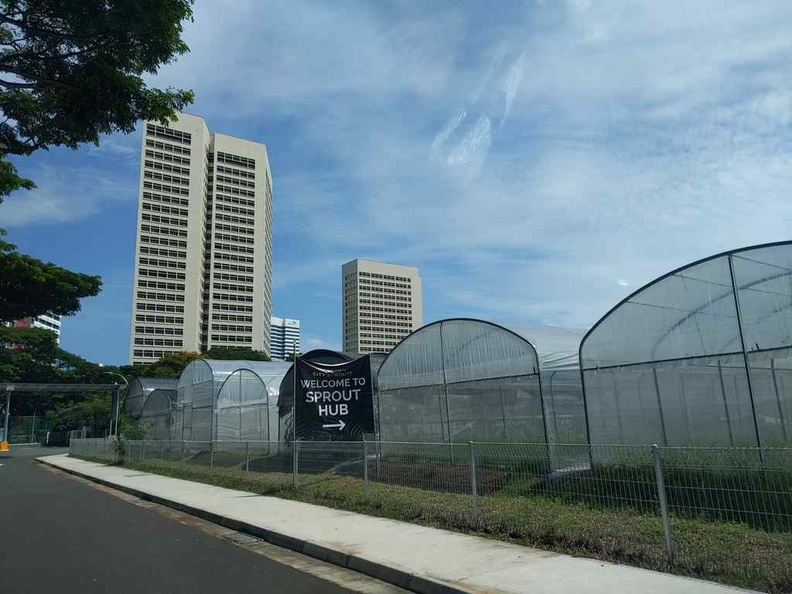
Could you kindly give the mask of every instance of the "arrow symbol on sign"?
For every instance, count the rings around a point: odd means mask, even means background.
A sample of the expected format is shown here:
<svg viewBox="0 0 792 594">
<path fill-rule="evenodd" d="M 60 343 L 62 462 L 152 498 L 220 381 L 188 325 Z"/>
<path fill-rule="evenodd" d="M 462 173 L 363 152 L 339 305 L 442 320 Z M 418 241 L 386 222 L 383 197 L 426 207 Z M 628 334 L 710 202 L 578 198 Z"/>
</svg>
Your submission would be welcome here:
<svg viewBox="0 0 792 594">
<path fill-rule="evenodd" d="M 338 423 L 330 424 L 323 424 L 322 427 L 325 428 L 337 428 L 341 430 L 343 430 L 346 425 L 343 420 L 339 420 L 339 422 Z"/>
</svg>

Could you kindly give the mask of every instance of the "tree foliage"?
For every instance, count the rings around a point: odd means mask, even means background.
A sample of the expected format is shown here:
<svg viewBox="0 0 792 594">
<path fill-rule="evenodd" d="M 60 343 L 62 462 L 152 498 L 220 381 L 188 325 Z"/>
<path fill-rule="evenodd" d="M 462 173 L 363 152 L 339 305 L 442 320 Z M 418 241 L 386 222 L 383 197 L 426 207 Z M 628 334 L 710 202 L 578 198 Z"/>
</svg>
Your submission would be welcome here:
<svg viewBox="0 0 792 594">
<path fill-rule="evenodd" d="M 128 378 L 137 377 L 162 378 L 178 378 L 189 363 L 200 358 L 208 359 L 227 360 L 268 361 L 271 359 L 264 352 L 240 347 L 221 347 L 212 349 L 205 353 L 191 351 L 174 353 L 154 362 L 145 364 L 135 364 L 121 367 L 120 372 Z"/>
<path fill-rule="evenodd" d="M 49 312 L 60 315 L 71 315 L 80 311 L 80 298 L 97 295 L 101 289 L 101 278 L 71 271 L 17 252 L 15 246 L 2 240 L 2 232 L 0 232 L 0 322 L 16 320 Z"/>
<path fill-rule="evenodd" d="M 101 134 L 132 131 L 137 121 L 143 119 L 165 122 L 193 100 L 193 92 L 185 90 L 148 88 L 143 78 L 189 50 L 181 38 L 183 21 L 192 17 L 192 0 L 0 0 L 0 171 L 0 199 L 17 188 L 32 188 L 34 183 L 21 177 L 7 157 L 15 155 L 26 156 L 39 149 L 55 146 L 75 148 L 82 143 L 97 143 Z"/>
<path fill-rule="evenodd" d="M 59 347 L 54 333 L 48 330 L 35 328 L 13 328 L 0 326 L 0 382 L 41 383 L 111 383 L 105 372 L 109 369 L 90 362 Z M 59 403 L 63 406 L 80 401 L 88 395 L 74 393 L 62 394 L 52 393 L 27 393 L 12 400 L 12 415 L 26 415 L 54 409 Z"/>
<path fill-rule="evenodd" d="M 178 378 L 186 366 L 194 360 L 204 356 L 197 352 L 179 352 L 174 353 L 154 362 L 146 364 L 137 364 L 121 367 L 120 372 L 129 379 L 135 377 L 164 378 Z"/>
<path fill-rule="evenodd" d="M 210 350 L 203 355 L 203 358 L 221 360 L 235 360 L 258 361 L 269 361 L 270 357 L 264 352 L 242 347 L 217 347 Z"/>
</svg>

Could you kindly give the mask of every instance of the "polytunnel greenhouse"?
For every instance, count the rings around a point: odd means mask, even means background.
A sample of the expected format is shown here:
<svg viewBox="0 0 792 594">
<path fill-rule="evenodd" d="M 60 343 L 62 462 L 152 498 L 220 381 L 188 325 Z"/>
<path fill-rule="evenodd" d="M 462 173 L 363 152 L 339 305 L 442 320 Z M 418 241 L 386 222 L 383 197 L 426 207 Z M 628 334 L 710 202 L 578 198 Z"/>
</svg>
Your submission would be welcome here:
<svg viewBox="0 0 792 594">
<path fill-rule="evenodd" d="M 511 328 L 476 319 L 450 319 L 433 323 L 418 329 L 398 344 L 381 365 L 378 376 L 379 386 L 378 408 L 381 439 L 387 441 L 445 442 L 491 441 L 570 443 L 586 443 L 583 401 L 577 354 L 581 335 L 561 328 Z"/>
<path fill-rule="evenodd" d="M 178 380 L 174 378 L 148 378 L 140 377 L 132 380 L 129 384 L 124 400 L 124 410 L 126 414 L 134 418 L 140 418 L 145 406 L 147 399 L 153 394 L 158 394 L 162 392 L 174 400 L 178 384 Z"/>
<path fill-rule="evenodd" d="M 291 363 L 279 362 L 234 361 L 197 359 L 187 366 L 179 378 L 174 427 L 174 438 L 195 441 L 217 440 L 221 441 L 278 440 L 278 418 L 277 411 L 278 391 L 283 377 L 290 367 Z"/>
<path fill-rule="evenodd" d="M 792 431 L 792 242 L 750 247 L 713 256 L 678 269 L 644 286 L 613 308 L 587 333 L 580 346 L 580 359 L 586 398 L 589 435 L 592 444 L 630 444 L 754 446 L 789 445 Z"/>
<path fill-rule="evenodd" d="M 177 391 L 175 387 L 171 390 L 165 390 L 161 389 L 152 391 L 146 400 L 139 421 L 139 425 L 144 434 L 146 439 L 163 440 L 169 440 L 174 439 L 173 433 L 174 409 Z M 174 379 L 174 384 L 179 380 Z"/>
</svg>

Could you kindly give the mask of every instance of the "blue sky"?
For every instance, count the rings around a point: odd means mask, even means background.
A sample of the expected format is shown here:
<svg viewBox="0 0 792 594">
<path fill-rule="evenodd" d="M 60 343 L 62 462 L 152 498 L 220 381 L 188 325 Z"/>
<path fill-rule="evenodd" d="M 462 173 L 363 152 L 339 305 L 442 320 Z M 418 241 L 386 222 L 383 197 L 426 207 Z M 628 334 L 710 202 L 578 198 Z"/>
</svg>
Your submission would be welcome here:
<svg viewBox="0 0 792 594">
<path fill-rule="evenodd" d="M 452 316 L 474 316 L 504 322 L 586 328 L 631 291 L 676 266 L 733 247 L 790 238 L 792 162 L 792 2 L 562 0 L 478 2 L 342 2 L 231 0 L 221 3 L 199 0 L 184 34 L 192 52 L 162 69 L 152 85 L 194 88 L 197 101 L 188 111 L 205 117 L 210 129 L 267 143 L 274 180 L 274 315 L 302 319 L 304 348 L 340 345 L 340 265 L 359 257 L 420 266 L 424 287 L 425 322 Z M 139 134 L 104 138 L 100 147 L 47 151 L 17 163 L 40 187 L 11 197 L 0 208 L 0 224 L 23 251 L 73 269 L 103 276 L 103 295 L 84 301 L 82 313 L 63 321 L 63 347 L 106 365 L 127 362 L 138 172 Z"/>
</svg>

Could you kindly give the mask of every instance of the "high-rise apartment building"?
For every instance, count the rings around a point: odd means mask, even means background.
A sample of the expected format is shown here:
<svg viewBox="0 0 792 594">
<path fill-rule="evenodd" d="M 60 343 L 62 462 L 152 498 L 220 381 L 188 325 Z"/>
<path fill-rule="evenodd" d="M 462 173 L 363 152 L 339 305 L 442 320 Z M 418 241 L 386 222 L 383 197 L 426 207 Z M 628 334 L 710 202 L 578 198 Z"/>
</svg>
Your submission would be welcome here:
<svg viewBox="0 0 792 594">
<path fill-rule="evenodd" d="M 61 317 L 62 316 L 50 313 L 37 316 L 20 319 L 13 322 L 13 327 L 36 328 L 49 330 L 55 333 L 56 337 L 56 342 L 60 345 L 61 325 Z"/>
<path fill-rule="evenodd" d="M 130 358 L 132 362 L 150 362 L 177 351 L 206 351 L 215 347 L 245 347 L 269 353 L 271 305 L 272 183 L 266 146 L 262 144 L 209 131 L 203 118 L 179 113 L 178 119 L 166 126 L 153 122 L 145 122 L 142 141 Z"/>
<path fill-rule="evenodd" d="M 421 282 L 417 268 L 357 259 L 342 265 L 343 325 L 343 351 L 355 353 L 390 352 L 406 335 L 423 325 L 422 295 Z"/>
<path fill-rule="evenodd" d="M 281 318 L 272 316 L 271 321 L 270 356 L 274 359 L 285 359 L 289 356 L 300 353 L 300 321 L 295 319 Z"/>
</svg>

